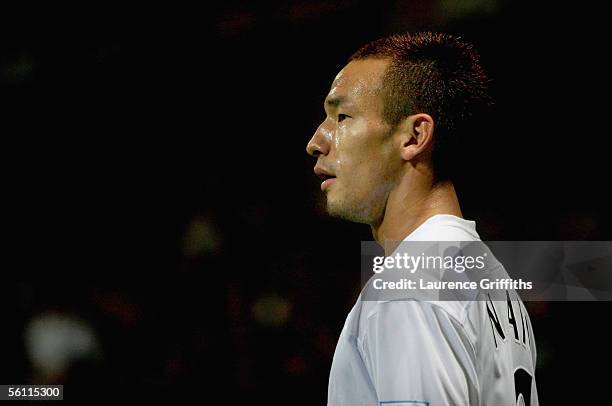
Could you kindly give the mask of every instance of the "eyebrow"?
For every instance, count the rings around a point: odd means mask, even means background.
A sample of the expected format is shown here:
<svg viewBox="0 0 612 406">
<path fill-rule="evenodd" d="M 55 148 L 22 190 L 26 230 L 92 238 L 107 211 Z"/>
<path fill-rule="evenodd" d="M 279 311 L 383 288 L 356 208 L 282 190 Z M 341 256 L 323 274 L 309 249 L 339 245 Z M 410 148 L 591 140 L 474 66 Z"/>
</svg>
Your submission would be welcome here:
<svg viewBox="0 0 612 406">
<path fill-rule="evenodd" d="M 329 107 L 330 108 L 337 108 L 338 106 L 346 101 L 346 98 L 343 96 L 332 96 L 334 97 L 330 97 L 326 98 L 325 102 L 325 106 Z"/>
</svg>

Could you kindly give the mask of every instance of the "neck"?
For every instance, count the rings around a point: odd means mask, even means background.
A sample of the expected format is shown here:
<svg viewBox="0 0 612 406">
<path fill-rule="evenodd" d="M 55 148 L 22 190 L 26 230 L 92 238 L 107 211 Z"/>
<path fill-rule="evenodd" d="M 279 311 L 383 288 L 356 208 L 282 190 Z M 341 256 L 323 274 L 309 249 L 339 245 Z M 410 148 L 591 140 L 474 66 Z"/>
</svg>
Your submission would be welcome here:
<svg viewBox="0 0 612 406">
<path fill-rule="evenodd" d="M 396 245 L 430 217 L 439 214 L 449 214 L 462 217 L 459 203 L 453 183 L 449 181 L 434 184 L 431 177 L 412 172 L 413 174 L 405 177 L 389 195 L 382 220 L 377 225 L 371 225 L 373 236 L 386 251 L 392 252 Z"/>
</svg>

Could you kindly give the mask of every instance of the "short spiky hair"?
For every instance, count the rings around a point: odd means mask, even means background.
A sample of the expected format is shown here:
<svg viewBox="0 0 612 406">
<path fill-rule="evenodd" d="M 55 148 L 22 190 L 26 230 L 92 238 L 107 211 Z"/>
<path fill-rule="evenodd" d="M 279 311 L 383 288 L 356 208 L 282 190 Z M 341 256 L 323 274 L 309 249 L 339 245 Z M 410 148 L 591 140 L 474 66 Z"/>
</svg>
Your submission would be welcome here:
<svg viewBox="0 0 612 406">
<path fill-rule="evenodd" d="M 488 80 L 480 64 L 478 54 L 471 45 L 454 36 L 439 33 L 424 32 L 413 34 L 402 34 L 376 40 L 365 45 L 350 57 L 349 61 L 373 58 L 391 60 L 383 79 L 384 119 L 391 124 L 397 124 L 403 117 L 418 113 L 427 113 L 434 119 L 435 125 L 433 159 L 434 173 L 438 181 L 451 179 L 453 150 L 461 133 L 465 133 L 467 120 L 483 107 L 491 104 L 487 92 Z"/>
</svg>

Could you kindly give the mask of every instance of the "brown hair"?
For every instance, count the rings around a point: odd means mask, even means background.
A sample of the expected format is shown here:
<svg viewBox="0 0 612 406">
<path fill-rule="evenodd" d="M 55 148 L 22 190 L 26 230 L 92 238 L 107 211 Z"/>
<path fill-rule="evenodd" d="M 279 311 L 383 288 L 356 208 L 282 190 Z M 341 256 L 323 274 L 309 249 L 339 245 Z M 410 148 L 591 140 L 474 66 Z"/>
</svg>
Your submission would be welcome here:
<svg viewBox="0 0 612 406">
<path fill-rule="evenodd" d="M 389 59 L 390 64 L 383 78 L 384 119 L 391 124 L 396 124 L 405 116 L 418 113 L 428 113 L 434 120 L 435 126 L 433 156 L 432 157 L 436 180 L 444 180 L 451 177 L 454 146 L 456 146 L 460 134 L 465 132 L 469 119 L 484 107 L 490 105 L 490 99 L 487 92 L 489 82 L 479 62 L 479 55 L 470 44 L 465 42 L 458 37 L 439 33 L 423 32 L 421 33 L 396 35 L 376 40 L 365 45 L 350 57 L 349 61 L 372 58 Z"/>
</svg>

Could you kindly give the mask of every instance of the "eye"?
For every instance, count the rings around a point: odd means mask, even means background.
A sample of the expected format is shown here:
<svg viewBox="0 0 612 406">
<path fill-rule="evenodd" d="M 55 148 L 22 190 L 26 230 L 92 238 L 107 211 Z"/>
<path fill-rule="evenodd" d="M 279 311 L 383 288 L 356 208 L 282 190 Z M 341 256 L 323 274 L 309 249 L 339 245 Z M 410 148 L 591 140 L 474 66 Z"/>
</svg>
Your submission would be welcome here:
<svg viewBox="0 0 612 406">
<path fill-rule="evenodd" d="M 351 116 L 344 114 L 338 114 L 338 122 L 342 122 L 343 121 L 347 118 L 351 118 Z"/>
</svg>

